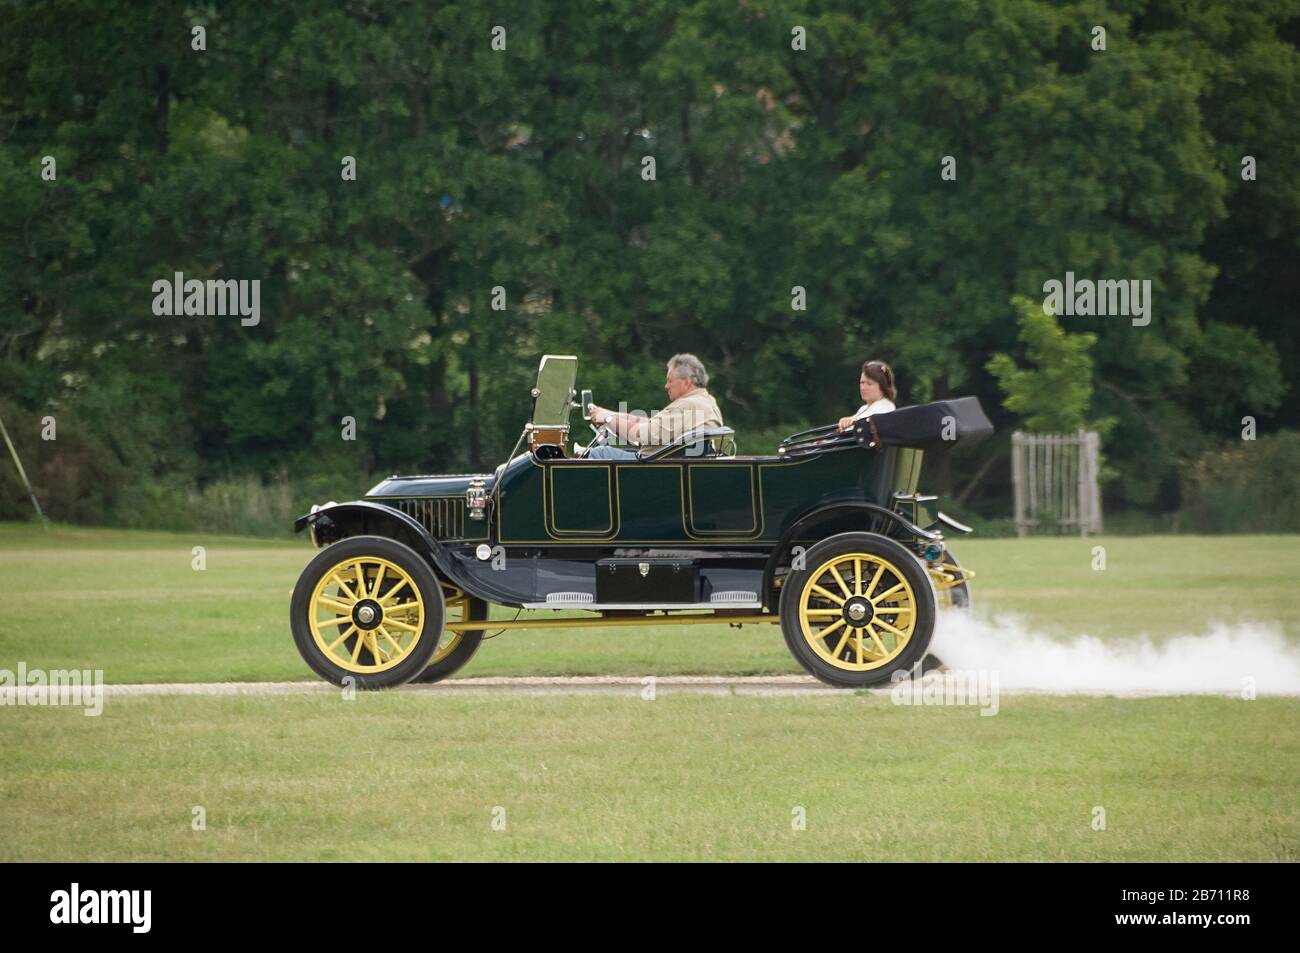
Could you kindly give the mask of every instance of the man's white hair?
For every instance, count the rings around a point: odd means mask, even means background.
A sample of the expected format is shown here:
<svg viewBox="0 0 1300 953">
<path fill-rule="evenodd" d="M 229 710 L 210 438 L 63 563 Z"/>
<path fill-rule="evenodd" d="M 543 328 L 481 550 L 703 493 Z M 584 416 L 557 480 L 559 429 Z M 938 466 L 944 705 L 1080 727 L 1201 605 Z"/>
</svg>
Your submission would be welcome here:
<svg viewBox="0 0 1300 953">
<path fill-rule="evenodd" d="M 706 387 L 709 377 L 703 364 L 695 355 L 688 353 L 679 353 L 670 358 L 667 364 L 668 373 L 670 377 L 689 380 L 698 387 Z"/>
</svg>

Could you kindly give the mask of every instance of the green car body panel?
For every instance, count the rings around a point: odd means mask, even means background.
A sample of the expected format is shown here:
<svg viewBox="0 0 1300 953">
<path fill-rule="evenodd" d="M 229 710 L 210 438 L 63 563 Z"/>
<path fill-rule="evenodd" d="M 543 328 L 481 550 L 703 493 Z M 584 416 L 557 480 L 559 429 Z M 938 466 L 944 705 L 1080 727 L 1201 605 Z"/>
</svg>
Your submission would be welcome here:
<svg viewBox="0 0 1300 953">
<path fill-rule="evenodd" d="M 862 449 L 785 461 L 777 456 L 714 458 L 676 457 L 657 462 L 553 459 L 538 460 L 533 453 L 520 454 L 497 474 L 460 477 L 394 476 L 369 491 L 364 499 L 391 506 L 415 518 L 436 538 L 448 543 L 487 542 L 509 546 L 569 546 L 594 544 L 716 546 L 722 544 L 774 544 L 803 515 L 829 504 L 860 502 L 890 505 L 896 494 L 915 493 L 923 452 L 902 447 L 875 451 Z M 465 494 L 472 480 L 482 480 L 494 498 L 490 520 L 467 519 Z"/>
</svg>

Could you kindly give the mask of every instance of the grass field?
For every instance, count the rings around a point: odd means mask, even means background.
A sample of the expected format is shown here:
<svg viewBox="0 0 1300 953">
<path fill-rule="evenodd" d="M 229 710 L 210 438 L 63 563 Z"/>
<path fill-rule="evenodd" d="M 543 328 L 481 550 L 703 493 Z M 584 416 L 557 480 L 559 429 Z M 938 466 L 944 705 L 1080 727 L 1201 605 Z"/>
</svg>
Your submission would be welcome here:
<svg viewBox="0 0 1300 953">
<path fill-rule="evenodd" d="M 847 693 L 826 697 L 451 696 L 434 692 L 362 694 L 350 701 L 335 692 L 306 696 L 109 698 L 99 718 L 70 707 L 0 707 L 0 860 L 437 859 L 1300 860 L 1300 699 L 1187 696 L 1141 699 L 1007 696 L 993 718 L 973 707 L 897 707 L 887 696 Z M 0 667 L 100 668 L 109 682 L 311 679 L 286 632 L 289 591 L 311 549 L 282 542 L 0 525 L 0 574 L 8 598 L 0 620 Z M 1018 614 L 1036 631 L 1124 640 L 1204 632 L 1213 621 L 1277 623 L 1293 642 L 1300 636 L 1300 603 L 1293 594 L 1300 537 L 1154 538 L 964 541 L 957 553 L 979 573 L 975 594 L 981 612 Z M 487 642 L 465 675 L 560 674 L 796 673 L 775 626 L 515 632 Z M 206 546 L 206 570 L 190 568 L 194 545 Z M 1106 571 L 1092 569 L 1096 544 L 1106 547 Z M 206 831 L 190 829 L 195 806 L 206 811 Z M 1097 807 L 1105 811 L 1106 830 L 1092 828 Z M 802 808 L 806 829 L 791 824 Z"/>
<path fill-rule="evenodd" d="M 885 697 L 847 694 L 824 698 L 692 697 L 461 697 L 388 692 L 345 701 L 336 696 L 111 699 L 98 719 L 72 709 L 12 710 L 2 715 L 0 803 L 0 860 L 269 859 L 370 860 L 715 859 L 1281 861 L 1300 860 L 1300 721 L 1294 701 L 1187 697 L 1135 700 L 1021 697 L 1005 699 L 997 717 L 982 717 L 971 708 L 897 708 Z M 195 806 L 206 811 L 206 831 L 190 829 Z M 1091 827 L 1097 806 L 1105 810 L 1105 831 Z M 504 808 L 505 831 L 492 829 L 495 808 Z M 794 830 L 795 809 L 805 811 L 806 830 Z"/>
<path fill-rule="evenodd" d="M 290 590 L 313 551 L 307 544 L 175 534 L 65 529 L 45 533 L 30 525 L 0 524 L 0 577 L 8 581 L 5 612 L 0 615 L 0 666 L 12 669 L 20 658 L 30 667 L 103 669 L 109 683 L 314 679 L 292 645 L 287 619 Z M 979 574 L 973 588 L 979 609 L 1019 614 L 1040 631 L 1070 635 L 1087 633 L 1113 639 L 1204 632 L 1212 622 L 1277 622 L 1294 638 L 1300 636 L 1300 601 L 1294 598 L 1294 568 L 1300 564 L 1300 537 L 1162 537 L 958 541 L 958 557 Z M 487 640 L 462 675 L 799 673 L 774 625 L 726 626 L 516 631 Z M 206 549 L 206 569 L 191 569 L 193 546 Z M 1105 546 L 1106 570 L 1093 570 L 1093 546 Z"/>
</svg>

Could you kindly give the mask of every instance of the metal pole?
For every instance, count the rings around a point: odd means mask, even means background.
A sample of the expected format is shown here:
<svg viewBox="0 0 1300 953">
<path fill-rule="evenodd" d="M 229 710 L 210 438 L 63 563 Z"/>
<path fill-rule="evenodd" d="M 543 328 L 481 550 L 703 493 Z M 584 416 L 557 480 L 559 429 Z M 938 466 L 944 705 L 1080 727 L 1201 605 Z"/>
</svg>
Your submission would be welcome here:
<svg viewBox="0 0 1300 953">
<path fill-rule="evenodd" d="M 19 474 L 26 488 L 32 503 L 44 529 L 48 530 L 48 521 L 40 506 L 13 444 L 4 426 L 3 419 L 0 417 L 0 432 L 7 446 Z"/>
<path fill-rule="evenodd" d="M 1012 450 L 1012 469 L 1014 508 L 1014 520 L 1017 536 L 1022 537 L 1026 535 L 1026 529 L 1024 513 L 1025 502 L 1024 469 L 1023 453 L 1024 449 L 1024 436 L 1021 432 L 1017 431 L 1012 434 L 1011 446 Z"/>
</svg>

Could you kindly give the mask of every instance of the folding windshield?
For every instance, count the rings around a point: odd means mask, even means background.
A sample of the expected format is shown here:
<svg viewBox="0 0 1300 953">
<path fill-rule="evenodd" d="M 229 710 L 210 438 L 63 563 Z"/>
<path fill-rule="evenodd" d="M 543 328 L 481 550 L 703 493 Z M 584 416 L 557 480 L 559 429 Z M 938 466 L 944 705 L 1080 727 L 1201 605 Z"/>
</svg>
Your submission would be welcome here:
<svg viewBox="0 0 1300 953">
<path fill-rule="evenodd" d="M 533 426 L 563 426 L 568 425 L 573 399 L 577 395 L 573 388 L 575 383 L 577 358 L 573 356 L 545 355 L 540 362 L 536 386 L 533 393 L 534 399 L 532 419 Z"/>
</svg>

